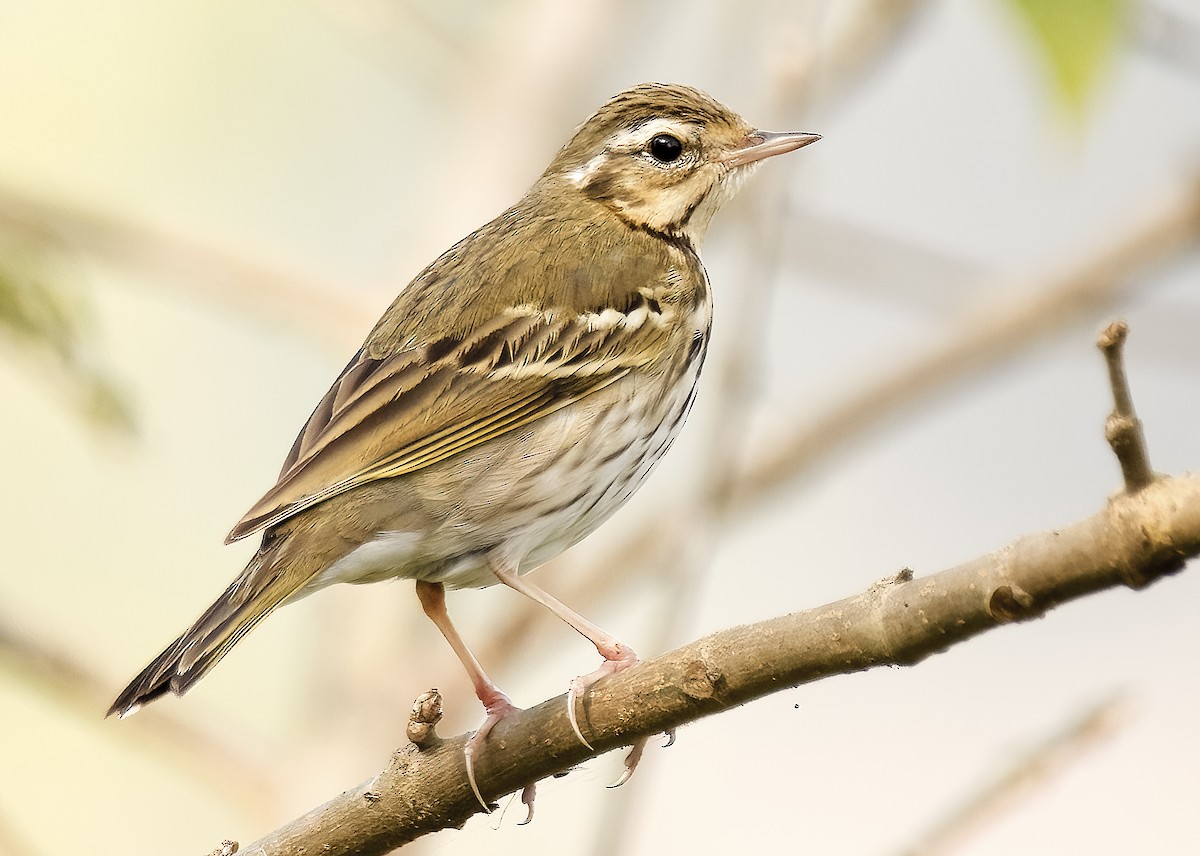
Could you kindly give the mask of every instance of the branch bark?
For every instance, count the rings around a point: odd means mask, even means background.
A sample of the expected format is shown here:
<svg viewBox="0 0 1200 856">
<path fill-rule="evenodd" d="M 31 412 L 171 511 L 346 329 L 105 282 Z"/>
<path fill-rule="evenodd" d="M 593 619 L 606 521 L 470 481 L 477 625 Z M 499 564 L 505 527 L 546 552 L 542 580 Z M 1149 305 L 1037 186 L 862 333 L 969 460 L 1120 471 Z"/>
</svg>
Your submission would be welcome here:
<svg viewBox="0 0 1200 856">
<path fill-rule="evenodd" d="M 475 768 L 483 795 L 493 799 L 576 765 L 592 756 L 790 687 L 883 665 L 913 665 L 964 640 L 1004 624 L 1038 618 L 1056 605 L 1121 584 L 1136 589 L 1182 568 L 1185 560 L 1200 553 L 1200 473 L 1175 477 L 1159 477 L 1138 492 L 1117 494 L 1097 513 L 1067 527 L 1021 538 L 997 552 L 918 580 L 908 569 L 860 594 L 829 605 L 721 631 L 601 681 L 584 700 L 584 730 L 597 752 L 590 752 L 572 735 L 563 695 L 506 718 L 493 731 Z M 395 752 L 383 772 L 239 851 L 260 856 L 295 856 L 316 852 L 332 856 L 383 854 L 426 833 L 461 825 L 480 809 L 466 780 L 462 752 L 466 734 L 444 741 L 427 734 L 421 748 L 411 744 Z"/>
<path fill-rule="evenodd" d="M 1134 492 L 1154 480 L 1141 421 L 1137 418 L 1128 384 L 1123 357 L 1123 347 L 1128 334 L 1128 325 L 1123 321 L 1117 321 L 1108 326 L 1099 337 L 1098 345 L 1105 357 L 1114 396 L 1114 407 L 1105 424 L 1105 435 L 1121 466 L 1127 491 Z"/>
</svg>

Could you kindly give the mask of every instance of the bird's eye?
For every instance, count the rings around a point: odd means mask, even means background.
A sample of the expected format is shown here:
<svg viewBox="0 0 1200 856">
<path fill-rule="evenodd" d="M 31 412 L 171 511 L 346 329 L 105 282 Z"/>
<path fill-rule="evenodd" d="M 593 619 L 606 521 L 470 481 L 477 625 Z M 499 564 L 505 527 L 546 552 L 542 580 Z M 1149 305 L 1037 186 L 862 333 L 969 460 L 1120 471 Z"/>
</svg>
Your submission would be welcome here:
<svg viewBox="0 0 1200 856">
<path fill-rule="evenodd" d="M 648 146 L 648 150 L 651 156 L 661 163 L 669 163 L 678 159 L 683 152 L 683 145 L 677 137 L 667 134 L 659 134 L 651 139 Z"/>
</svg>

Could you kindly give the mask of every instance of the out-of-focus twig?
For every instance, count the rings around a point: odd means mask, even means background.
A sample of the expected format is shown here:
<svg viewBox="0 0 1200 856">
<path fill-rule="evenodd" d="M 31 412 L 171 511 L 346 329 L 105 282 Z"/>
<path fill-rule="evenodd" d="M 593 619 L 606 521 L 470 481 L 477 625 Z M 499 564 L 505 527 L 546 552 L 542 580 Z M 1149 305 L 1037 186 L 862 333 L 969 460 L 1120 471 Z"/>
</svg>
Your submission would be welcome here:
<svg viewBox="0 0 1200 856">
<path fill-rule="evenodd" d="M 266 769 L 259 758 L 252 757 L 201 729 L 168 713 L 166 708 L 155 706 L 125 720 L 106 722 L 106 730 L 115 738 L 128 739 L 142 749 L 149 749 L 166 760 L 192 773 L 219 793 L 226 794 L 252 816 L 264 815 L 275 799 L 276 783 L 260 770 Z M 98 720 L 110 701 L 114 689 L 92 669 L 55 646 L 15 627 L 12 622 L 0 616 L 0 666 L 40 692 L 57 700 L 63 707 L 88 719 Z"/>
<path fill-rule="evenodd" d="M 603 0 L 580 0 L 569 5 L 553 0 L 533 0 L 505 6 L 505 13 L 495 15 L 488 40 L 474 47 L 474 62 L 461 68 L 474 73 L 458 75 L 442 102 L 448 109 L 440 119 L 438 159 L 426 167 L 433 172 L 427 186 L 439 190 L 421 203 L 428 234 L 408 235 L 397 243 L 396 271 L 414 272 L 427 263 L 429 250 L 440 251 L 446 238 L 455 239 L 501 211 L 538 176 L 536 170 L 547 164 L 564 131 L 563 113 L 575 118 L 578 109 L 569 95 L 579 95 L 610 46 L 609 35 L 620 30 L 615 26 L 623 19 L 619 5 Z M 481 129 L 503 129 L 487 135 L 487 146 L 479 145 Z M 445 191 L 469 186 L 470 194 Z"/>
<path fill-rule="evenodd" d="M 102 212 L 34 196 L 0 184 L 0 226 L 90 253 L 107 261 L 132 268 L 155 282 L 172 283 L 190 293 L 273 321 L 294 325 L 319 341 L 342 347 L 356 343 L 378 310 L 368 309 L 367 290 L 315 278 L 311 274 L 244 257 L 225 249 L 111 212 Z"/>
<path fill-rule="evenodd" d="M 40 851 L 19 831 L 4 812 L 0 811 L 0 856 L 40 856 Z"/>
<path fill-rule="evenodd" d="M 1095 316 L 1124 295 L 1145 284 L 1137 277 L 1200 241 L 1200 175 L 1190 175 L 1159 190 L 1126 222 L 1090 243 L 1097 249 L 1064 270 L 998 284 L 987 292 L 1001 296 L 976 308 L 957 322 L 948 323 L 940 341 L 913 349 L 911 357 L 890 363 L 885 371 L 813 420 L 774 430 L 777 441 L 757 444 L 764 450 L 739 476 L 736 488 L 741 507 L 747 509 L 794 482 L 819 460 L 859 438 L 869 429 L 894 419 L 896 412 L 912 408 L 930 394 L 1000 362 L 1052 333 Z"/>
<path fill-rule="evenodd" d="M 1051 781 L 1074 763 L 1112 737 L 1125 720 L 1126 702 L 1123 695 L 1118 694 L 1091 707 L 1082 715 L 1051 735 L 1018 758 L 995 778 L 970 796 L 903 853 L 907 856 L 937 856 L 959 852 L 964 842 L 994 821 L 997 816 Z"/>
<path fill-rule="evenodd" d="M 975 295 L 973 291 L 962 287 L 963 283 L 985 281 L 987 268 L 944 249 L 921 244 L 904 236 L 888 233 L 885 228 L 843 219 L 829 213 L 792 208 L 784 214 L 787 238 L 782 265 L 791 271 L 804 270 L 807 288 L 860 296 L 884 306 L 891 305 L 927 313 L 932 317 L 961 311 Z"/>
<path fill-rule="evenodd" d="M 370 49 L 374 62 L 397 68 L 403 77 L 419 74 L 435 86 L 440 76 L 450 74 L 463 65 L 470 67 L 478 60 L 471 43 L 464 35 L 462 26 L 453 26 L 435 14 L 436 3 L 432 7 L 412 2 L 398 3 L 393 0 L 358 0 L 352 4 L 337 0 L 318 0 L 312 7 L 325 15 L 336 31 L 340 31 L 354 39 L 360 56 L 365 48 Z M 481 9 L 475 14 L 488 14 Z"/>
<path fill-rule="evenodd" d="M 1200 18 L 1195 13 L 1195 6 L 1190 9 L 1190 14 L 1181 10 L 1167 8 L 1167 4 L 1144 2 L 1136 4 L 1133 37 L 1135 44 L 1150 56 L 1174 67 L 1194 75 L 1200 75 Z"/>
<path fill-rule="evenodd" d="M 834 31 L 831 43 L 818 51 L 806 54 L 796 51 L 794 36 L 779 42 L 768 58 L 768 66 L 765 70 L 770 76 L 773 93 L 771 97 L 780 116 L 792 116 L 836 100 L 884 65 L 884 61 L 897 49 L 919 13 L 930 4 L 925 0 L 864 0 Z M 830 16 L 841 4 L 825 3 L 821 15 Z"/>
</svg>

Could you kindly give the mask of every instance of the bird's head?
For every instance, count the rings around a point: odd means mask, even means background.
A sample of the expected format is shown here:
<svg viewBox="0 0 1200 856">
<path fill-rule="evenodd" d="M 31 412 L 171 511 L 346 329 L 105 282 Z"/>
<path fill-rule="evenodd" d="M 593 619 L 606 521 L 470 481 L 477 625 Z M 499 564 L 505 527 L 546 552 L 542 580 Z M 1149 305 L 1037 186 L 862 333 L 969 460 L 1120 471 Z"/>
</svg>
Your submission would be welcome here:
<svg viewBox="0 0 1200 856">
<path fill-rule="evenodd" d="M 821 139 L 818 135 L 803 133 L 771 133 L 755 129 L 732 111 L 699 90 L 677 85 L 643 84 L 614 96 L 579 127 L 548 168 L 543 179 L 564 183 L 607 208 L 630 225 L 659 233 L 685 237 L 698 245 L 716 208 L 733 196 L 744 178 L 766 157 L 789 152 Z"/>
</svg>

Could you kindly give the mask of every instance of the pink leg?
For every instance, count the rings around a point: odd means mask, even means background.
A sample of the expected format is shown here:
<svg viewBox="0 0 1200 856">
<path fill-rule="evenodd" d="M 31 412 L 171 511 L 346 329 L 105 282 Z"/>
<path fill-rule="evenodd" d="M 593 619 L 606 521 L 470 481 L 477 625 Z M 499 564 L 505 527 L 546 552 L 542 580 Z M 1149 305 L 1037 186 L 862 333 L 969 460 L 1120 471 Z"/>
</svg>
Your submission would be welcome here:
<svg viewBox="0 0 1200 856">
<path fill-rule="evenodd" d="M 452 623 L 445 605 L 444 585 L 438 583 L 416 581 L 416 592 L 425 613 L 438 628 L 462 663 L 472 681 L 477 696 L 486 709 L 487 717 L 467 742 L 464 751 L 468 779 L 473 792 L 485 811 L 491 812 L 491 808 L 482 795 L 474 777 L 474 758 L 487 735 L 504 716 L 518 709 L 513 705 L 509 699 L 489 678 Z"/>
<path fill-rule="evenodd" d="M 567 700 L 569 721 L 578 739 L 589 749 L 593 748 L 582 734 L 576 715 L 577 701 L 588 689 L 603 677 L 623 670 L 637 663 L 638 659 L 633 650 L 531 582 L 520 577 L 516 571 L 493 559 L 490 563 L 490 567 L 500 581 L 511 588 L 544 606 L 574 629 L 593 643 L 605 662 L 592 673 L 574 678 L 570 686 Z"/>
</svg>

